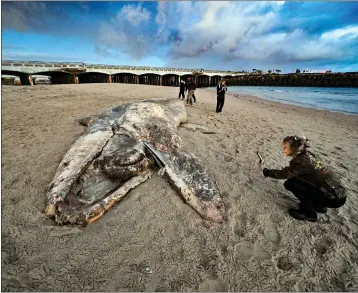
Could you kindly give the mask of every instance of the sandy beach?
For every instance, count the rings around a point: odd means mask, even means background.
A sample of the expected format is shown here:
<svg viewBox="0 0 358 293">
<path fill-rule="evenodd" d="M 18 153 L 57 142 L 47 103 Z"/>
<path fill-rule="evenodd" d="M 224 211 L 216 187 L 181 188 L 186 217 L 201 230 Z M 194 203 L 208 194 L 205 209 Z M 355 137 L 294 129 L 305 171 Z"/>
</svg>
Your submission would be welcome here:
<svg viewBox="0 0 358 293">
<path fill-rule="evenodd" d="M 228 223 L 211 225 L 203 221 L 193 209 L 186 205 L 168 183 L 156 173 L 152 178 L 132 191 L 117 206 L 98 221 L 86 227 L 57 226 L 42 213 L 45 193 L 63 156 L 84 130 L 74 119 L 99 113 L 110 106 L 136 100 L 155 98 L 177 98 L 179 88 L 121 84 L 77 84 L 71 85 L 6 86 L 2 87 L 2 283 L 1 291 L 358 291 L 358 117 L 349 115 L 280 104 L 242 95 L 227 95 L 223 113 L 215 114 L 216 92 L 198 88 L 196 92 L 197 102 L 194 107 L 187 107 L 188 122 L 203 125 L 218 134 L 207 134 L 179 128 L 185 149 L 195 154 L 215 177 L 230 207 Z M 347 204 L 338 210 L 330 209 L 327 214 L 319 214 L 319 221 L 315 223 L 297 221 L 289 217 L 287 210 L 296 205 L 296 200 L 284 189 L 282 181 L 265 178 L 258 167 L 256 151 L 260 151 L 270 169 L 286 166 L 289 160 L 283 157 L 280 142 L 285 135 L 306 135 L 311 141 L 313 151 L 326 159 L 341 177 L 348 193 Z"/>
</svg>

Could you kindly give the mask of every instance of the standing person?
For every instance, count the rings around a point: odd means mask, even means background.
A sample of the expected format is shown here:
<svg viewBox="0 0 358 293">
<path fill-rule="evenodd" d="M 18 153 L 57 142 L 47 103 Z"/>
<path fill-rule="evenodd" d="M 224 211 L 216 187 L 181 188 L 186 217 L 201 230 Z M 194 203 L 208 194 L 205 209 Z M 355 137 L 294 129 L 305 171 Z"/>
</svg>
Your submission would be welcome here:
<svg viewBox="0 0 358 293">
<path fill-rule="evenodd" d="M 193 102 L 192 97 L 193 96 L 196 89 L 196 84 L 192 77 L 188 77 L 187 86 L 188 93 L 187 98 L 186 105 L 189 105 L 189 102 L 191 106 L 193 106 Z"/>
<path fill-rule="evenodd" d="M 185 94 L 184 94 L 186 89 L 186 85 L 184 80 L 181 80 L 180 83 L 180 90 L 178 98 L 180 99 L 182 95 L 182 98 L 185 99 Z"/>
<path fill-rule="evenodd" d="M 225 94 L 227 90 L 226 82 L 223 78 L 223 80 L 221 80 L 217 86 L 217 102 L 216 113 L 221 113 L 224 105 L 225 99 Z"/>
<path fill-rule="evenodd" d="M 271 170 L 264 167 L 263 171 L 264 177 L 269 177 L 277 179 L 287 179 L 284 184 L 285 188 L 293 193 L 300 201 L 298 209 L 290 209 L 289 214 L 294 218 L 300 220 L 305 220 L 313 222 L 317 221 L 317 213 L 327 213 L 327 208 L 338 208 L 344 205 L 346 201 L 346 194 L 345 189 L 342 185 L 340 180 L 332 170 L 323 164 L 319 157 L 307 150 L 310 146 L 307 139 L 296 136 L 288 136 L 283 139 L 283 149 L 284 155 L 293 157 L 289 165 L 281 170 Z"/>
</svg>

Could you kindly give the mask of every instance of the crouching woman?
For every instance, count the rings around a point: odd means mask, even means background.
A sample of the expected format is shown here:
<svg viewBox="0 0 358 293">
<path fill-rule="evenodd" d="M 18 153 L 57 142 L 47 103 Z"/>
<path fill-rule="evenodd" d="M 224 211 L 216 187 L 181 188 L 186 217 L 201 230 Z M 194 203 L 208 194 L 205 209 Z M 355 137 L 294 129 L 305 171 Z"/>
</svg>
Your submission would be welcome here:
<svg viewBox="0 0 358 293">
<path fill-rule="evenodd" d="M 289 214 L 294 218 L 300 220 L 307 220 L 313 222 L 317 221 L 317 213 L 326 213 L 328 208 L 338 208 L 344 205 L 346 201 L 346 192 L 340 181 L 336 175 L 331 169 L 324 165 L 320 158 L 308 150 L 310 146 L 307 139 L 296 136 L 289 136 L 283 139 L 283 149 L 284 155 L 292 157 L 289 166 L 279 170 L 271 170 L 264 167 L 263 171 L 264 177 L 269 177 L 277 179 L 287 179 L 284 184 L 284 187 L 295 195 L 300 202 L 298 209 L 293 209 L 289 210 Z"/>
</svg>

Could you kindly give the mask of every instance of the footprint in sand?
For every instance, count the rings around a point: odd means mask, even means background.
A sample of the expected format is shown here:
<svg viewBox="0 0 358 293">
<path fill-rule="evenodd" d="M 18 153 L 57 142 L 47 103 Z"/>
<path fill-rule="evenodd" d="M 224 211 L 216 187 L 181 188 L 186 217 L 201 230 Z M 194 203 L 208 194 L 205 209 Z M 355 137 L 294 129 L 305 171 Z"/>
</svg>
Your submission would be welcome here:
<svg viewBox="0 0 358 293">
<path fill-rule="evenodd" d="M 210 279 L 206 279 L 206 280 L 199 284 L 198 292 L 227 292 L 229 288 L 228 285 L 223 282 L 221 282 L 217 280 Z"/>
<path fill-rule="evenodd" d="M 349 168 L 342 163 L 339 163 L 338 166 L 348 171 L 349 171 Z"/>
<path fill-rule="evenodd" d="M 343 151 L 343 149 L 339 147 L 336 146 L 334 147 L 336 150 Z"/>
<path fill-rule="evenodd" d="M 316 248 L 318 255 L 324 256 L 323 255 L 328 251 L 327 246 L 326 248 L 323 244 L 322 246 L 320 246 Z"/>
<path fill-rule="evenodd" d="M 281 239 L 281 237 L 277 229 L 277 228 L 276 224 L 271 222 L 267 222 L 266 224 L 266 228 L 265 235 L 273 244 L 278 245 Z"/>
<path fill-rule="evenodd" d="M 251 183 L 252 180 L 243 172 L 239 171 L 238 173 L 237 171 L 237 176 L 239 183 L 245 186 L 246 186 L 250 183 Z"/>
<path fill-rule="evenodd" d="M 253 245 L 247 242 L 243 241 L 235 245 L 235 251 L 237 255 L 247 260 L 252 257 L 256 257 L 262 260 L 270 259 L 271 258 L 271 254 L 267 251 L 263 249 L 260 245 L 256 244 Z"/>
<path fill-rule="evenodd" d="M 290 261 L 288 257 L 284 256 L 280 257 L 279 257 L 277 261 L 277 267 L 281 270 L 288 271 L 293 269 L 294 268 L 294 264 Z"/>
</svg>

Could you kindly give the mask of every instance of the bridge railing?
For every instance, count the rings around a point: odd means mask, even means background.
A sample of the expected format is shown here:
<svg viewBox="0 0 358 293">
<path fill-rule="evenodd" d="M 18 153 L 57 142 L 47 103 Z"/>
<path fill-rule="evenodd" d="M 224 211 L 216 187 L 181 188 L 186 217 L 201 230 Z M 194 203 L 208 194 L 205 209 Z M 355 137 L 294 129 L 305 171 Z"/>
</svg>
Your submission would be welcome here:
<svg viewBox="0 0 358 293">
<path fill-rule="evenodd" d="M 157 67 L 139 66 L 117 65 L 93 64 L 88 64 L 81 62 L 53 62 L 33 61 L 11 60 L 2 60 L 2 66 L 20 66 L 29 67 L 33 66 L 34 67 L 71 68 L 78 68 L 101 69 L 108 69 L 131 70 L 149 71 L 151 72 L 155 71 L 176 72 L 201 72 L 202 74 L 209 73 L 216 73 L 226 75 L 231 75 L 236 74 L 239 72 L 216 70 L 195 69 L 181 68 L 165 68 Z"/>
</svg>

